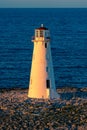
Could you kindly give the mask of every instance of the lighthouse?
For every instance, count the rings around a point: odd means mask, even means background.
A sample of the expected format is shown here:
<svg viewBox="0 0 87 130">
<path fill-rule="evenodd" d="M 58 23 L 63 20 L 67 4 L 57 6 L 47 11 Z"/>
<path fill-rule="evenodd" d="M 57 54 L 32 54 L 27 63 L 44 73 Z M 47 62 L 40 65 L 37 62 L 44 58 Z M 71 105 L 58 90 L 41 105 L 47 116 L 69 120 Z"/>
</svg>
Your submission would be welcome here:
<svg viewBox="0 0 87 130">
<path fill-rule="evenodd" d="M 51 53 L 50 42 L 50 33 L 48 29 L 49 28 L 44 27 L 43 24 L 39 28 L 35 29 L 35 34 L 33 38 L 32 37 L 32 42 L 34 42 L 34 46 L 32 60 L 31 70 L 30 77 L 29 89 L 28 93 L 28 97 L 32 98 L 49 99 L 59 98 L 59 95 L 56 91 L 54 75 L 53 68 Z"/>
</svg>

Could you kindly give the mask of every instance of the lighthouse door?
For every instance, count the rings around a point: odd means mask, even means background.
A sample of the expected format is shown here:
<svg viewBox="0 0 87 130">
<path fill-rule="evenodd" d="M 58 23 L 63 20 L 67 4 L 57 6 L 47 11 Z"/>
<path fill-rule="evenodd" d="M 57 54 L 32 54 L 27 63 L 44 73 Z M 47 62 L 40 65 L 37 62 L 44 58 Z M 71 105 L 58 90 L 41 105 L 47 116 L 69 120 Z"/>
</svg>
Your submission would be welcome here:
<svg viewBox="0 0 87 130">
<path fill-rule="evenodd" d="M 47 88 L 50 88 L 50 80 L 46 80 L 46 84 Z"/>
</svg>

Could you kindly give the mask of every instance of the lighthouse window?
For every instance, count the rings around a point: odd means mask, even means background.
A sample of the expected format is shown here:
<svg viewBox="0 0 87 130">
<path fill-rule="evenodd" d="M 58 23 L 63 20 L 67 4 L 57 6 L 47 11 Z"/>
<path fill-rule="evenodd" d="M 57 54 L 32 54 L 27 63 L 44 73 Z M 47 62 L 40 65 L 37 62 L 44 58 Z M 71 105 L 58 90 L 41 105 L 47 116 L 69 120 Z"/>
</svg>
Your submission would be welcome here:
<svg viewBox="0 0 87 130">
<path fill-rule="evenodd" d="M 50 88 L 50 80 L 46 80 L 46 84 L 47 88 Z"/>
<path fill-rule="evenodd" d="M 48 72 L 48 67 L 46 67 L 46 72 Z"/>
<path fill-rule="evenodd" d="M 38 31 L 36 31 L 36 37 L 38 37 Z"/>
<path fill-rule="evenodd" d="M 47 48 L 47 43 L 45 43 L 45 48 Z"/>
<path fill-rule="evenodd" d="M 40 37 L 43 37 L 43 31 L 41 29 L 40 33 Z"/>
</svg>

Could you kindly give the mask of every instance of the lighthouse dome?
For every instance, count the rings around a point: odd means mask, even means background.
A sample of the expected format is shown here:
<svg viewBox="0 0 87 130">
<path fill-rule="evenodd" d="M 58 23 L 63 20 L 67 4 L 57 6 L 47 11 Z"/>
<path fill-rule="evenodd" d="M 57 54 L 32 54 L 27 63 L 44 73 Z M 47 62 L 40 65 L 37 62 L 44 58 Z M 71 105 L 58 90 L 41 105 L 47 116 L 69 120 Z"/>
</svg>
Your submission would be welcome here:
<svg viewBox="0 0 87 130">
<path fill-rule="evenodd" d="M 39 30 L 48 30 L 48 28 L 44 27 L 42 23 L 41 25 L 42 26 L 36 29 Z"/>
</svg>

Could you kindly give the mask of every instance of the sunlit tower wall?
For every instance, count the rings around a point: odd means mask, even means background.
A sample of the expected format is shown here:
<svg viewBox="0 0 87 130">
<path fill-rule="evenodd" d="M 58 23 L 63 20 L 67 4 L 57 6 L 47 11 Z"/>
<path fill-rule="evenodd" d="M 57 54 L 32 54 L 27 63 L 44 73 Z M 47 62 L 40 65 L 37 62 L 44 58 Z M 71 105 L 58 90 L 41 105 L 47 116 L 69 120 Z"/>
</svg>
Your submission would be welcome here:
<svg viewBox="0 0 87 130">
<path fill-rule="evenodd" d="M 57 94 L 55 84 L 53 68 L 51 53 L 50 44 L 50 33 L 48 29 L 42 25 L 40 25 L 42 26 L 36 29 L 35 30 L 35 35 L 32 39 L 32 42 L 34 42 L 34 48 L 33 52 L 32 61 L 30 77 L 29 89 L 28 93 L 28 97 L 33 98 L 51 99 L 55 98 L 59 98 L 59 94 Z"/>
</svg>

